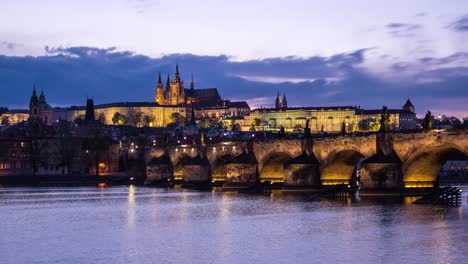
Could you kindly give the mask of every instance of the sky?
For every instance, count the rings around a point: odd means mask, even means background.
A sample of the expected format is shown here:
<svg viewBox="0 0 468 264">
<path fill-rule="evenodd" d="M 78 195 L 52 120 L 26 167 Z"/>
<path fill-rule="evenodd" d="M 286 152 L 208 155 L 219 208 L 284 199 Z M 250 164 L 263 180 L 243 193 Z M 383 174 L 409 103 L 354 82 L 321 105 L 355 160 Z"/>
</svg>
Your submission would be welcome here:
<svg viewBox="0 0 468 264">
<path fill-rule="evenodd" d="M 43 89 L 50 104 L 54 106 L 83 105 L 87 96 L 93 97 L 98 104 L 120 101 L 153 101 L 158 72 L 173 75 L 176 62 L 187 84 L 193 71 L 197 88 L 217 87 L 223 97 L 234 100 L 247 100 L 252 107 L 272 107 L 277 92 L 285 93 L 291 106 L 316 106 L 349 105 L 375 109 L 387 105 L 392 108 L 400 108 L 410 97 L 420 117 L 429 109 L 434 114 L 454 115 L 460 118 L 468 116 L 468 8 L 468 0 L 434 1 L 429 0 L 393 1 L 360 0 L 348 1 L 253 0 L 245 1 L 132 0 L 70 1 L 41 0 L 0 0 L 0 105 L 12 108 L 26 108 L 34 84 Z"/>
</svg>

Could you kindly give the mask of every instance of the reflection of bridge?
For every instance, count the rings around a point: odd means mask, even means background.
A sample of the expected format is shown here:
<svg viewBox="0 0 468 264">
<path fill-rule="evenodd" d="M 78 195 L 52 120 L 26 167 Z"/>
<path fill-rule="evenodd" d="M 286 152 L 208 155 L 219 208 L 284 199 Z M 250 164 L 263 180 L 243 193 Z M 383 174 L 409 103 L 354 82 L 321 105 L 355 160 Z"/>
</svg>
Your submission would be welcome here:
<svg viewBox="0 0 468 264">
<path fill-rule="evenodd" d="M 380 188 L 387 189 L 405 187 L 432 187 L 445 160 L 464 158 L 468 155 L 468 138 L 466 132 L 446 133 L 439 135 L 432 133 L 405 134 L 401 133 L 382 135 L 348 136 L 317 138 L 307 142 L 299 139 L 291 140 L 282 140 L 256 141 L 251 148 L 257 162 L 256 167 L 260 181 L 268 180 L 294 186 L 307 185 L 311 186 L 348 183 L 357 167 L 361 167 L 361 182 L 364 188 Z M 247 142 L 226 142 L 219 144 L 208 145 L 205 153 L 210 165 L 209 173 L 213 180 L 224 180 L 227 174 L 228 163 L 247 149 Z M 182 177 L 182 168 L 184 161 L 197 156 L 198 152 L 197 146 L 188 145 L 171 147 L 168 152 L 173 170 L 174 177 L 178 178 Z M 148 160 L 160 156 L 164 153 L 164 149 L 155 149 L 149 155 Z M 304 152 L 308 154 L 308 159 L 304 161 Z M 296 164 L 309 164 L 305 166 Z"/>
</svg>

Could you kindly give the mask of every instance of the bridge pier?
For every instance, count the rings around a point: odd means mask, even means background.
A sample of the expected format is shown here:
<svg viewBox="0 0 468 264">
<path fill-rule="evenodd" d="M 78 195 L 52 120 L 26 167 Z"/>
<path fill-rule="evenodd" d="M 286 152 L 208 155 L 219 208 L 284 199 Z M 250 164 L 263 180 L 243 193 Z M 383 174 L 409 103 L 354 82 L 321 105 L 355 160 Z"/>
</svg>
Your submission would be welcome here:
<svg viewBox="0 0 468 264">
<path fill-rule="evenodd" d="M 296 188 L 319 187 L 320 185 L 319 162 L 313 154 L 310 156 L 303 152 L 302 154 L 294 158 L 288 162 L 284 166 L 284 183 L 283 188 Z"/>
<path fill-rule="evenodd" d="M 258 183 L 259 181 L 258 162 L 255 156 L 252 152 L 247 153 L 245 150 L 244 152 L 236 157 L 227 164 L 227 174 L 225 182 L 223 186 L 225 188 L 243 188 L 250 187 Z"/>
</svg>

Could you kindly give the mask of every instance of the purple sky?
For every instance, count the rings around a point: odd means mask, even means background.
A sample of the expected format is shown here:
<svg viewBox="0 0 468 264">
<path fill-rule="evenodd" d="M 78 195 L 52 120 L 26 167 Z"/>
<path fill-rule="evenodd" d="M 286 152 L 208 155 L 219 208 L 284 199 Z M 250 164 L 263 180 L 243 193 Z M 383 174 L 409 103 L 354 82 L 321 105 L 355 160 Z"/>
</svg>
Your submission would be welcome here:
<svg viewBox="0 0 468 264">
<path fill-rule="evenodd" d="M 198 87 L 218 87 L 224 97 L 246 100 L 253 106 L 271 106 L 277 91 L 286 92 L 290 105 L 358 105 L 369 108 L 380 108 L 384 103 L 395 109 L 401 107 L 407 98 L 411 98 L 420 116 L 430 109 L 435 115 L 444 114 L 464 117 L 468 115 L 468 1 L 432 1 L 424 0 L 402 1 L 296 1 L 184 1 L 180 0 L 164 1 L 137 0 L 91 1 L 15 0 L 0 3 L 0 88 L 3 94 L 0 98 L 0 105 L 23 108 L 27 104 L 33 82 L 44 89 L 49 102 L 53 105 L 83 104 L 87 96 L 94 96 L 97 103 L 120 101 L 151 101 L 158 71 L 173 74 L 175 63 L 179 63 L 184 78 L 188 81 L 190 71 L 194 73 Z"/>
</svg>

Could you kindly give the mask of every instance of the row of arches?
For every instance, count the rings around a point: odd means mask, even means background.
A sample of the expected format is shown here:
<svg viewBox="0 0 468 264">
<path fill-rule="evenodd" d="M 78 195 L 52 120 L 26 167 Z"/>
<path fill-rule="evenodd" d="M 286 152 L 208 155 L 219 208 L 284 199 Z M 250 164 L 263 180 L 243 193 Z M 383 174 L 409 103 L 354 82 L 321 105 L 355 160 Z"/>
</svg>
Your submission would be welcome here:
<svg viewBox="0 0 468 264">
<path fill-rule="evenodd" d="M 369 180 L 376 181 L 375 186 L 385 187 L 387 185 L 381 183 L 390 179 L 407 188 L 416 187 L 432 187 L 437 180 L 438 175 L 444 163 L 449 160 L 467 160 L 466 154 L 456 146 L 447 144 L 443 146 L 425 146 L 416 151 L 406 160 L 401 162 L 400 167 L 394 168 L 383 167 L 380 171 L 375 171 L 373 177 Z M 321 160 L 318 166 L 320 169 L 320 182 L 324 185 L 328 185 L 348 183 L 356 174 L 361 167 L 362 162 L 369 158 L 357 150 L 349 149 L 330 154 L 325 160 Z M 277 152 L 273 151 L 261 160 L 259 160 L 258 169 L 260 181 L 283 182 L 285 177 L 284 170 L 284 166 L 294 158 L 292 155 L 284 151 Z M 225 153 L 214 160 L 211 164 L 211 174 L 213 179 L 221 181 L 227 176 L 226 165 L 234 158 L 233 154 Z M 182 178 L 182 163 L 190 157 L 186 153 L 182 153 L 173 164 L 175 180 Z M 390 170 L 394 178 L 383 175 Z M 392 183 L 392 186 L 397 183 Z"/>
</svg>

